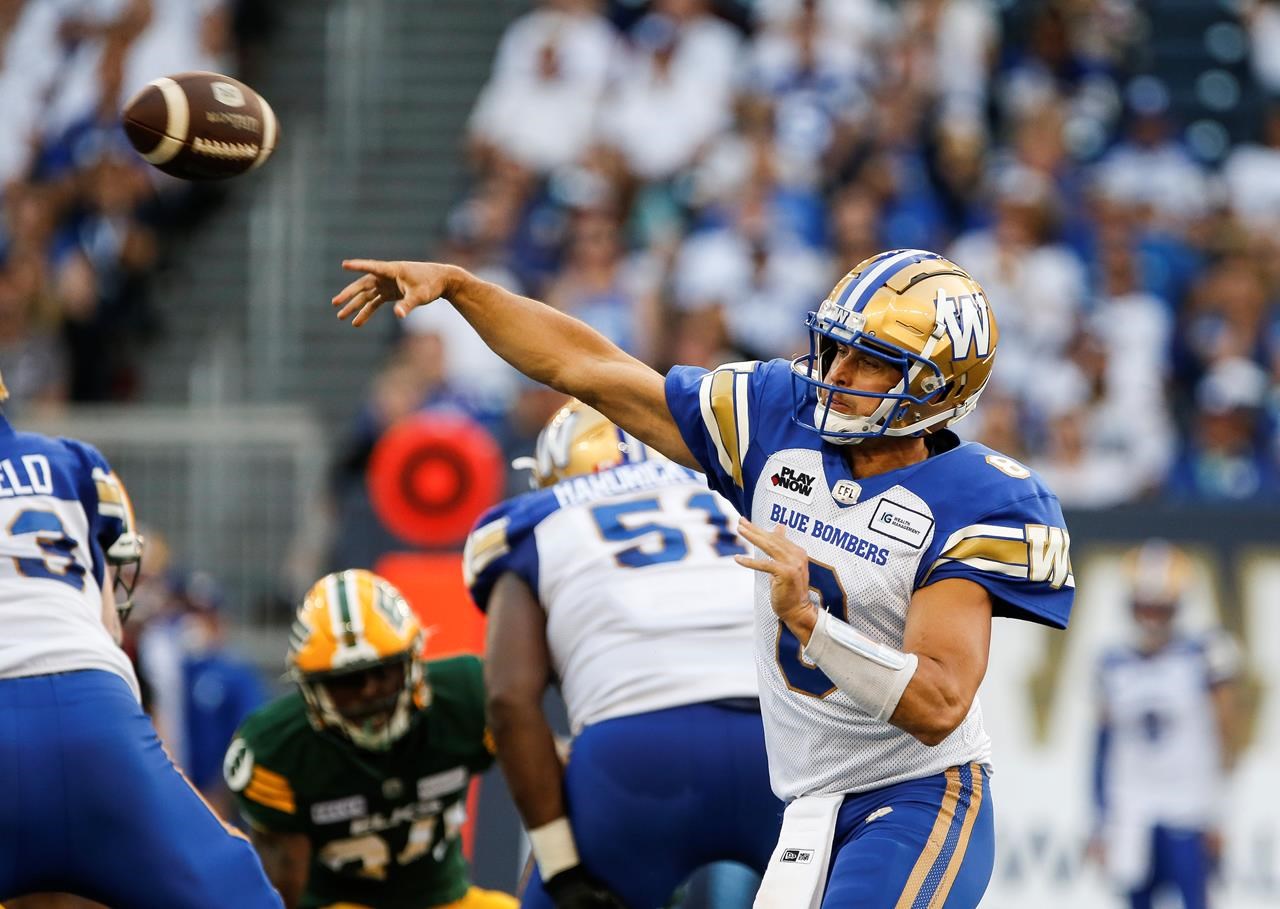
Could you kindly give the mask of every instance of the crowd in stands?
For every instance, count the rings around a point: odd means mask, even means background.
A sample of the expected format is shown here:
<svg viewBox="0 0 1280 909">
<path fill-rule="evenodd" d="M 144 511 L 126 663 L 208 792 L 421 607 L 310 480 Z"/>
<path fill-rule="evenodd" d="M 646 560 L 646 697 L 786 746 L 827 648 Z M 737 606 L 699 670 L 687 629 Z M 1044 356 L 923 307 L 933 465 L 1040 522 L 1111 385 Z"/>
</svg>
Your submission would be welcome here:
<svg viewBox="0 0 1280 909">
<path fill-rule="evenodd" d="M 1155 496 L 1194 500 L 1262 501 L 1280 498 L 1280 34 L 1280 3 L 1139 3 L 1134 0 L 900 0 L 763 0 L 739 5 L 697 0 L 544 0 L 508 27 L 470 120 L 467 149 L 474 179 L 448 219 L 447 238 L 434 254 L 580 317 L 656 367 L 797 355 L 805 344 L 804 317 L 848 268 L 883 248 L 922 247 L 948 253 L 983 283 L 1002 330 L 998 363 L 980 409 L 956 428 L 1036 467 L 1069 507 L 1102 507 Z M 548 402 L 530 402 L 528 387 L 479 350 L 465 325 L 445 306 L 415 311 L 366 415 L 375 427 L 388 400 L 465 407 L 489 423 L 534 422 Z M 1162 64 L 1158 39 L 1177 27 L 1177 14 L 1206 15 L 1220 21 L 1194 26 L 1196 55 Z M 414 371 L 425 342 L 446 357 L 446 367 Z M 1205 68 L 1188 90 L 1188 69 Z"/>
<path fill-rule="evenodd" d="M 0 0 L 0 110 L 5 115 L 0 137 L 0 366 L 12 395 L 11 410 L 57 406 L 62 402 L 132 398 L 137 392 L 138 343 L 154 328 L 142 285 L 164 251 L 157 237 L 168 225 L 191 217 L 199 191 L 148 168 L 128 145 L 118 124 L 122 104 L 152 78 L 186 70 L 228 70 L 240 6 L 233 0 Z"/>
</svg>

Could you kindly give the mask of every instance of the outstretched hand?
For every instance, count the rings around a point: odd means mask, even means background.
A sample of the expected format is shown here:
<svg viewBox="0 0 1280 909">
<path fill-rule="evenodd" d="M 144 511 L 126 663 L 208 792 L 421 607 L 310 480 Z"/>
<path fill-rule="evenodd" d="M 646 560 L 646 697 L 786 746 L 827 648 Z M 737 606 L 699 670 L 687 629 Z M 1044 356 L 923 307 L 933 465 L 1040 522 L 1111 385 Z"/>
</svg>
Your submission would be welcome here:
<svg viewBox="0 0 1280 909">
<path fill-rule="evenodd" d="M 809 562 L 807 551 L 787 538 L 785 529 L 780 523 L 770 532 L 766 532 L 743 517 L 738 522 L 738 533 L 760 550 L 764 557 L 738 555 L 734 557 L 737 564 L 771 575 L 771 605 L 776 615 L 797 635 L 802 645 L 807 643 L 817 618 L 817 611 L 809 597 Z"/>
<path fill-rule="evenodd" d="M 435 263 L 353 259 L 342 262 L 345 270 L 365 273 L 349 284 L 332 299 L 332 306 L 339 307 L 338 318 L 344 321 L 354 313 L 353 326 L 362 326 L 384 302 L 393 302 L 396 315 L 402 318 L 415 307 L 427 304 L 445 295 L 456 272 L 456 266 Z"/>
</svg>

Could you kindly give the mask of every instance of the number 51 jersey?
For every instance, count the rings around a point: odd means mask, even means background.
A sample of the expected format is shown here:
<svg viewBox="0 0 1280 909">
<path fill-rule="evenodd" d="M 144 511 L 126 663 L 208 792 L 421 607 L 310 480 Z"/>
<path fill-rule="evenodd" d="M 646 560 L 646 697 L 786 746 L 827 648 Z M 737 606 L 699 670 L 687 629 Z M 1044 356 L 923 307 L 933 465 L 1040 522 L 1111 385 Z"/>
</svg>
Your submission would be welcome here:
<svg viewBox="0 0 1280 909">
<path fill-rule="evenodd" d="M 815 398 L 793 404 L 789 361 L 728 364 L 712 371 L 675 366 L 666 378 L 667 404 L 690 450 L 706 470 L 709 482 L 759 527 L 786 526 L 788 538 L 804 548 L 810 557 L 809 582 L 822 607 L 878 643 L 902 650 L 908 606 L 915 590 L 946 578 L 963 578 L 983 586 L 990 596 L 994 613 L 1065 628 L 1075 588 L 1068 553 L 1069 539 L 1056 498 L 1028 468 L 981 445 L 961 442 L 945 429 L 930 438 L 932 456 L 919 463 L 877 476 L 854 479 L 843 446 L 831 444 L 793 420 L 794 415 L 810 425 Z M 936 774 L 971 761 L 990 765 L 990 745 L 976 697 L 966 720 L 941 744 L 929 748 L 903 730 L 865 714 L 816 666 L 804 659 L 799 641 L 772 613 L 768 576 L 756 577 L 756 657 L 773 789 L 783 799 L 818 793 L 860 792 Z"/>
<path fill-rule="evenodd" d="M 747 550 L 729 526 L 733 511 L 725 500 L 708 489 L 702 475 L 661 458 L 568 478 L 555 486 L 518 496 L 483 514 L 467 541 L 464 559 L 465 578 L 477 606 L 486 610 L 495 584 L 508 571 L 523 579 L 545 610 L 550 654 L 575 736 L 584 726 L 604 720 L 719 699 L 757 696 L 751 653 L 753 580 L 731 557 Z"/>
</svg>

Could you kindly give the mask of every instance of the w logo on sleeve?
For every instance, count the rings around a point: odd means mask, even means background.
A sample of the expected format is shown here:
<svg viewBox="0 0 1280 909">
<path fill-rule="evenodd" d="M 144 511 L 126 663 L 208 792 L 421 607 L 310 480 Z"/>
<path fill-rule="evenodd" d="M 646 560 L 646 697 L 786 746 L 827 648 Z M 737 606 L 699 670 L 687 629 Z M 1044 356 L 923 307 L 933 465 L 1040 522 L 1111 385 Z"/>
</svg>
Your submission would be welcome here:
<svg viewBox="0 0 1280 909">
<path fill-rule="evenodd" d="M 951 297 L 939 288 L 935 302 L 952 345 L 952 360 L 962 360 L 974 356 L 985 358 L 992 353 L 992 323 L 989 305 L 985 297 L 977 293 Z"/>
</svg>

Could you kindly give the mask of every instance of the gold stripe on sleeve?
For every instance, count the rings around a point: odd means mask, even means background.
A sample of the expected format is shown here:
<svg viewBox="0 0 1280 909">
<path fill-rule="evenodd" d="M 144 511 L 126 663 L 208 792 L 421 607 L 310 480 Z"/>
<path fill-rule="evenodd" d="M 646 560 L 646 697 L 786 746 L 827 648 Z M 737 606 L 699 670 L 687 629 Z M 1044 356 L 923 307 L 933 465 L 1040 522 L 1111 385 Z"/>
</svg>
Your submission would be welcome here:
<svg viewBox="0 0 1280 909">
<path fill-rule="evenodd" d="M 734 400 L 735 371 L 728 369 L 722 369 L 714 373 L 711 381 L 710 396 L 710 405 L 722 443 L 730 461 L 733 480 L 738 487 L 743 487 L 741 456 L 737 423 L 737 413 Z"/>
<path fill-rule="evenodd" d="M 1016 540 L 1006 540 L 983 537 L 976 537 L 963 540 L 942 554 L 942 558 L 960 560 L 975 558 L 1012 565 L 1025 566 L 1028 561 L 1028 550 L 1026 541 Z"/>
</svg>

